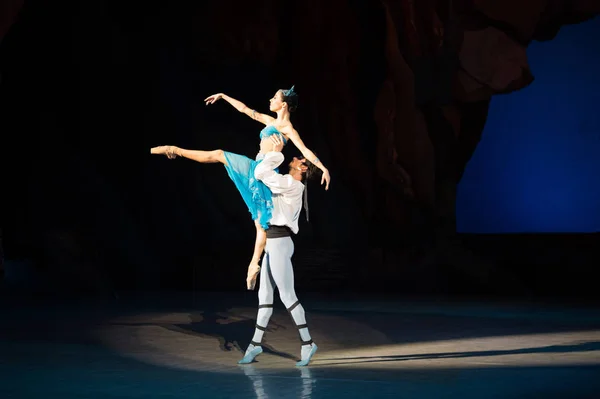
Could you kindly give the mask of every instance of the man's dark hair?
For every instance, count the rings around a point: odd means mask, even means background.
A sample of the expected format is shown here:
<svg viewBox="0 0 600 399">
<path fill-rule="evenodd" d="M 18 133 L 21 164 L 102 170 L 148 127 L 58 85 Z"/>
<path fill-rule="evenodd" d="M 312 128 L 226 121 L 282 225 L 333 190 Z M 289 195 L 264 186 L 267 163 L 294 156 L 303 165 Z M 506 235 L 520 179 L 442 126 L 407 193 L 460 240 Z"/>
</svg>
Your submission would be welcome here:
<svg viewBox="0 0 600 399">
<path fill-rule="evenodd" d="M 304 164 L 308 167 L 308 169 L 302 176 L 302 184 L 311 179 L 314 179 L 321 175 L 322 171 L 315 165 L 307 159 L 306 159 Z"/>
</svg>

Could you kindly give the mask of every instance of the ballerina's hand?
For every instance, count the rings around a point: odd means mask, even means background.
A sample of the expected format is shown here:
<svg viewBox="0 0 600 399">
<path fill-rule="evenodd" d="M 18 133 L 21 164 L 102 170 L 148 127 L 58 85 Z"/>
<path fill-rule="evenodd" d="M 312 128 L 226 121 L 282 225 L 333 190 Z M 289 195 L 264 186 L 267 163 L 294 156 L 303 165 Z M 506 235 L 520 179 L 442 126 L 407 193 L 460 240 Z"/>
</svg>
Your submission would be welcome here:
<svg viewBox="0 0 600 399">
<path fill-rule="evenodd" d="M 206 104 L 206 105 L 213 104 L 217 101 L 222 98 L 223 94 L 221 93 L 217 93 L 219 94 L 215 94 L 208 97 L 204 100 Z"/>
<path fill-rule="evenodd" d="M 325 182 L 325 190 L 327 190 L 329 189 L 330 179 L 331 181 L 330 175 L 328 170 L 327 170 L 322 173 L 321 185 L 323 185 Z"/>
</svg>

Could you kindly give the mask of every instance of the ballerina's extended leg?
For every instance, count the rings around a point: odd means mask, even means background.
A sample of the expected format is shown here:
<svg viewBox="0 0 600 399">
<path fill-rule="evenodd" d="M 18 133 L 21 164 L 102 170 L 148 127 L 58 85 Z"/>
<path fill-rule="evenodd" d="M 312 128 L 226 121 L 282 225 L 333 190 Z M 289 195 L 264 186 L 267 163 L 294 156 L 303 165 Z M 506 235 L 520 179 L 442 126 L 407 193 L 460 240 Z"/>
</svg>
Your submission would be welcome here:
<svg viewBox="0 0 600 399">
<path fill-rule="evenodd" d="M 201 163 L 221 163 L 227 167 L 228 163 L 224 151 L 219 149 L 210 151 L 196 150 L 189 150 L 173 146 L 160 146 L 151 148 L 151 154 L 162 155 L 166 155 L 169 159 L 173 159 L 179 156 L 185 158 Z M 257 278 L 260 271 L 260 267 L 259 263 L 266 243 L 266 233 L 258 221 L 255 221 L 256 231 L 257 231 L 255 241 L 254 252 L 248 269 L 246 281 L 248 290 L 254 290 Z"/>
<path fill-rule="evenodd" d="M 224 153 L 224 151 L 219 149 L 210 151 L 196 150 L 190 150 L 181 148 L 174 146 L 159 146 L 151 148 L 151 154 L 165 155 L 170 159 L 176 158 L 177 156 L 182 157 L 201 163 L 221 163 L 224 165 L 228 165 Z"/>
</svg>

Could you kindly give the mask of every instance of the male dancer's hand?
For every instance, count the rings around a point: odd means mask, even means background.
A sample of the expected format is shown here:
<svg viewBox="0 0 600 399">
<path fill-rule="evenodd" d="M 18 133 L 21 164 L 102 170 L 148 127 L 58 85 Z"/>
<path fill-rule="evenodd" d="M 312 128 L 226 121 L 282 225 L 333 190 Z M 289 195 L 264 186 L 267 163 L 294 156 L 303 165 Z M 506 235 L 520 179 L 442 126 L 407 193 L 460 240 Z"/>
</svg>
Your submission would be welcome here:
<svg viewBox="0 0 600 399">
<path fill-rule="evenodd" d="M 270 138 L 273 145 L 272 151 L 277 152 L 281 152 L 284 146 L 283 142 L 280 137 L 280 135 L 271 135 Z"/>
</svg>

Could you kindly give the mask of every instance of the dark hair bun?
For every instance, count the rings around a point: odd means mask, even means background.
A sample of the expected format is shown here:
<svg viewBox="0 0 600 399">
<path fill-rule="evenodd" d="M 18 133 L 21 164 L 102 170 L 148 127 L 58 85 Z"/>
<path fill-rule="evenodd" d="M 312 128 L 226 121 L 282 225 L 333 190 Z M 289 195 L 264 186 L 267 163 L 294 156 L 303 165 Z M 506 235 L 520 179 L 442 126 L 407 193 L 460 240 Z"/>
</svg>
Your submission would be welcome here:
<svg viewBox="0 0 600 399">
<path fill-rule="evenodd" d="M 282 93 L 283 101 L 287 103 L 289 112 L 292 112 L 296 110 L 298 106 L 298 95 L 295 91 L 293 86 L 288 90 L 282 90 Z"/>
</svg>

